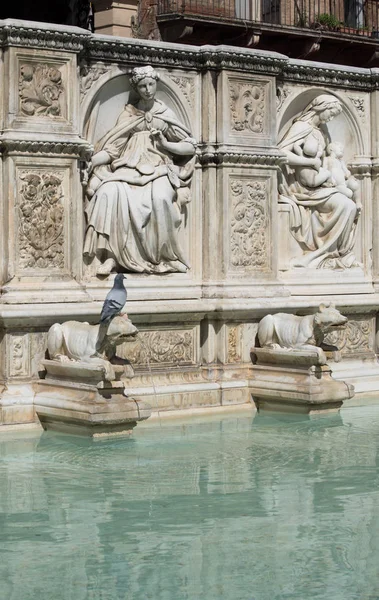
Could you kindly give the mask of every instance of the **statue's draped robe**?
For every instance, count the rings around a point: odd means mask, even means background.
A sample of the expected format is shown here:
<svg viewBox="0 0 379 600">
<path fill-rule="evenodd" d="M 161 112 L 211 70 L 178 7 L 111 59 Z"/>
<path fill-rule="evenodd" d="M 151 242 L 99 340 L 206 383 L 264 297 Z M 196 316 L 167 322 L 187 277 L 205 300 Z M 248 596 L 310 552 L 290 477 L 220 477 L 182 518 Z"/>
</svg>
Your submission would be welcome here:
<svg viewBox="0 0 379 600">
<path fill-rule="evenodd" d="M 150 112 L 141 111 L 131 104 L 126 105 L 115 126 L 97 145 L 96 152 L 105 150 L 111 158 L 111 163 L 95 168 L 89 185 L 95 192 L 86 209 L 88 224 L 85 238 L 84 253 L 90 257 L 96 256 L 103 261 L 111 256 L 123 270 L 135 272 L 161 273 L 171 271 L 185 271 L 189 264 L 179 243 L 178 232 L 181 225 L 181 206 L 189 201 L 189 186 L 194 168 L 195 156 L 173 157 L 161 149 L 151 134 L 152 129 L 161 131 L 169 142 L 185 142 L 195 143 L 189 132 L 176 118 L 173 112 L 156 99 Z"/>
<path fill-rule="evenodd" d="M 355 202 L 329 185 L 324 185 L 316 187 L 308 187 L 300 183 L 298 179 L 298 172 L 305 167 L 299 166 L 295 168 L 285 164 L 282 169 L 282 176 L 279 188 L 279 201 L 290 205 L 290 227 L 293 235 L 305 252 L 304 256 L 293 261 L 293 266 L 335 268 L 348 268 L 357 264 L 353 251 L 356 237 L 357 213 Z M 278 146 L 285 151 L 293 151 L 294 145 L 301 146 L 306 143 L 308 136 L 313 136 L 322 147 L 324 156 L 326 143 L 321 131 L 316 127 L 304 121 L 298 120 L 291 127 Z"/>
</svg>

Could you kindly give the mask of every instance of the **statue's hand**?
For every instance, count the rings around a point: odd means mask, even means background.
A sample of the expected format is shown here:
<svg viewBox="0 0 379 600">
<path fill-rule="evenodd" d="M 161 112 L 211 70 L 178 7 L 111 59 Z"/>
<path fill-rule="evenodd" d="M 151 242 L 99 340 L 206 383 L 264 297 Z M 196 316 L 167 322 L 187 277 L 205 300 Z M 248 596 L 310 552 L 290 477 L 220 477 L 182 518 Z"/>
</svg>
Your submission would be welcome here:
<svg viewBox="0 0 379 600">
<path fill-rule="evenodd" d="M 150 133 L 151 137 L 161 146 L 164 148 L 166 145 L 167 140 L 161 130 L 153 129 L 152 129 Z"/>
<path fill-rule="evenodd" d="M 318 157 L 313 158 L 315 159 L 309 159 L 311 160 L 310 164 L 314 167 L 316 171 L 319 171 L 321 167 L 321 159 Z"/>
</svg>

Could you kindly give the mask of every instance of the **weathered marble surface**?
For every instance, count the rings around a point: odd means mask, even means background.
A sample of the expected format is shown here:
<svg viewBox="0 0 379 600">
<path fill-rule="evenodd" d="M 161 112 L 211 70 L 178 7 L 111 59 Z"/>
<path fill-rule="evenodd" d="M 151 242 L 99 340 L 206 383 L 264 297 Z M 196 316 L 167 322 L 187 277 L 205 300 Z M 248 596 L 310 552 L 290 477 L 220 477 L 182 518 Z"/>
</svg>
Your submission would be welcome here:
<svg viewBox="0 0 379 600">
<path fill-rule="evenodd" d="M 116 355 L 116 347 L 134 337 L 138 332 L 129 319 L 124 316 L 116 316 L 106 326 L 106 333 L 100 332 L 100 326 L 72 321 L 52 324 L 47 337 L 47 347 L 50 360 L 42 360 L 42 366 L 46 371 L 44 378 L 36 382 L 36 395 L 34 401 L 36 413 L 44 429 L 91 436 L 108 435 L 130 432 L 139 421 L 147 419 L 151 413 L 151 407 L 146 402 L 125 395 L 125 381 L 135 376 L 129 361 Z M 97 350 L 99 334 L 102 338 L 101 354 Z"/>
<path fill-rule="evenodd" d="M 321 303 L 316 313 L 304 316 L 300 316 L 284 313 L 270 314 L 265 316 L 258 325 L 257 337 L 261 348 L 275 349 L 282 349 L 290 351 L 290 354 L 295 356 L 297 352 L 304 352 L 308 351 L 318 356 L 318 360 L 320 364 L 326 364 L 326 357 L 323 350 L 338 350 L 337 346 L 333 346 L 326 344 L 325 337 L 328 333 L 343 329 L 347 326 L 348 319 L 340 313 L 332 303 L 327 304 Z"/>
<path fill-rule="evenodd" d="M 47 369 L 46 379 L 38 381 L 35 386 L 36 392 L 34 403 L 37 416 L 44 429 L 94 437 L 102 435 L 110 435 L 130 432 L 139 422 L 147 419 L 151 414 L 151 406 L 146 402 L 125 396 L 125 386 L 122 380 L 116 379 L 110 383 L 104 377 L 104 368 L 79 362 L 67 365 L 54 361 L 43 361 L 42 365 Z"/>
<path fill-rule="evenodd" d="M 331 303 L 327 305 L 323 303 L 315 314 L 303 316 L 281 313 L 265 316 L 258 325 L 257 336 L 260 347 L 252 347 L 252 358 L 253 364 L 251 386 L 252 397 L 258 409 L 285 412 L 312 414 L 338 410 L 344 401 L 354 397 L 354 386 L 343 381 L 336 381 L 332 376 L 332 371 L 327 362 L 327 355 L 330 361 L 336 357 L 336 353 L 340 348 L 336 345 L 327 344 L 325 337 L 332 332 L 342 331 L 346 328 L 348 321 Z"/>
<path fill-rule="evenodd" d="M 337 381 L 332 376 L 332 369 L 324 362 L 324 356 L 320 356 L 315 346 L 314 351 L 310 350 L 287 351 L 283 349 L 254 348 L 252 351 L 255 359 L 250 387 L 253 399 L 259 411 L 270 411 L 296 413 L 312 415 L 321 413 L 339 411 L 344 401 L 354 397 L 354 386 L 343 381 Z"/>
<path fill-rule="evenodd" d="M 111 382 L 116 379 L 116 366 L 124 366 L 124 377 L 132 377 L 134 373 L 128 361 L 117 356 L 117 346 L 128 343 L 135 338 L 138 333 L 137 329 L 126 315 L 114 317 L 110 322 L 103 325 L 91 325 L 87 322 L 69 321 L 62 323 L 54 323 L 48 331 L 47 342 L 47 350 L 50 360 L 61 363 L 62 367 L 68 369 L 72 362 L 100 368 L 103 373 L 104 380 Z M 123 375 L 123 371 L 118 371 L 118 379 Z M 101 338 L 101 349 L 97 346 Z"/>
<path fill-rule="evenodd" d="M 195 47 L 104 36 L 71 27 L 1 20 L 0 105 L 1 194 L 0 245 L 0 343 L 1 423 L 31 422 L 35 417 L 36 382 L 45 356 L 47 333 L 53 323 L 74 320 L 96 324 L 104 297 L 112 285 L 114 274 L 98 276 L 102 258 L 83 259 L 87 225 L 86 210 L 101 188 L 88 201 L 88 170 L 96 146 L 115 126 L 120 115 L 138 100 L 129 80 L 132 68 L 151 65 L 159 76 L 155 98 L 197 142 L 196 155 L 180 163 L 170 152 L 164 156 L 180 169 L 194 161 L 190 192 L 191 202 L 182 204 L 177 223 L 166 235 L 176 243 L 182 268 L 167 269 L 168 247 L 150 263 L 155 267 L 128 274 L 129 314 L 140 331 L 140 340 L 118 348 L 121 355 L 130 351 L 136 376 L 128 385 L 129 392 L 154 405 L 154 380 L 160 410 L 249 402 L 252 367 L 249 348 L 263 316 L 279 312 L 301 313 L 318 307 L 323 296 L 333 301 L 350 320 L 345 330 L 330 335 L 340 336 L 342 361 L 333 365 L 333 375 L 355 385 L 358 394 L 379 391 L 379 371 L 376 356 L 379 256 L 378 227 L 379 115 L 378 69 L 358 69 L 294 60 L 276 53 L 224 46 Z M 312 121 L 311 131 L 302 137 L 295 154 L 309 159 L 306 138 L 314 133 L 323 149 L 313 172 L 298 174 L 309 193 L 325 192 L 323 219 L 335 220 L 329 240 L 324 223 L 317 223 L 322 208 L 305 208 L 301 226 L 313 225 L 303 236 L 319 248 L 302 247 L 292 234 L 293 212 L 290 204 L 279 201 L 279 175 L 292 166 L 288 162 L 290 131 L 297 123 L 304 123 L 309 110 L 326 94 L 339 113 L 325 123 Z M 321 173 L 330 172 L 335 182 L 330 188 L 322 183 L 311 189 L 310 181 Z M 319 249 L 318 264 L 296 267 Z M 170 212 L 179 201 L 170 187 L 172 202 Z"/>
</svg>

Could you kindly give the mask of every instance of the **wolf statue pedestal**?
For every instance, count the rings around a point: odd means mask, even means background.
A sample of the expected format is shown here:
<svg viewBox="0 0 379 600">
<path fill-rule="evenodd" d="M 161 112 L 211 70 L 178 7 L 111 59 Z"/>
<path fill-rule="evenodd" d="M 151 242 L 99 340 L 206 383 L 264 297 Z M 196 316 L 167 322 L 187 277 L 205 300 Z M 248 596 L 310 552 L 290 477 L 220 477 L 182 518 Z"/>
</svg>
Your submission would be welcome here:
<svg viewBox="0 0 379 600">
<path fill-rule="evenodd" d="M 258 409 L 310 415 L 328 411 L 338 411 L 344 400 L 354 397 L 354 386 L 332 378 L 332 369 L 327 365 L 327 358 L 339 349 L 327 345 L 324 341 L 324 336 L 333 329 L 345 327 L 347 320 L 333 305 L 326 306 L 322 304 L 316 314 L 302 317 L 281 313 L 264 317 L 258 327 L 258 339 L 261 347 L 252 348 L 253 370 L 253 378 L 250 385 L 253 399 Z"/>
<path fill-rule="evenodd" d="M 44 429 L 94 437 L 129 432 L 141 421 L 147 419 L 151 414 L 151 407 L 145 402 L 125 396 L 125 379 L 133 378 L 133 370 L 129 362 L 116 356 L 116 346 L 135 337 L 138 332 L 128 318 L 120 316 L 113 319 L 108 326 L 104 341 L 104 350 L 100 356 L 96 351 L 96 342 L 99 332 L 99 326 L 72 321 L 62 324 L 55 324 L 50 328 L 48 338 L 48 351 L 50 359 L 42 362 L 46 372 L 46 377 L 38 382 L 35 401 L 37 414 Z"/>
</svg>

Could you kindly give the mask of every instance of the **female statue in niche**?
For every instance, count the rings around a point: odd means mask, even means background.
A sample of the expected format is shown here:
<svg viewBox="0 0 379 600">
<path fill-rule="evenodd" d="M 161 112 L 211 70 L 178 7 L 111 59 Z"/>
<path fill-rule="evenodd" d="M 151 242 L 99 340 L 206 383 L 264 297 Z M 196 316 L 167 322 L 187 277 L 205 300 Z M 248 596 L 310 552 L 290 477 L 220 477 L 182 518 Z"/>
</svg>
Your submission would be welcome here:
<svg viewBox="0 0 379 600">
<path fill-rule="evenodd" d="M 342 269 L 360 266 L 353 253 L 356 236 L 357 221 L 361 211 L 361 206 L 358 196 L 359 183 L 351 176 L 343 160 L 343 145 L 338 143 L 329 143 L 327 130 L 322 126 L 342 112 L 342 105 L 336 97 L 324 94 L 315 98 L 294 121 L 278 145 L 287 156 L 288 162 L 282 169 L 282 176 L 279 184 L 280 202 L 289 204 L 291 232 L 304 251 L 304 256 L 291 262 L 293 267 L 302 267 Z"/>
<path fill-rule="evenodd" d="M 120 115 L 116 124 L 97 144 L 92 161 L 91 175 L 87 189 L 87 195 L 90 200 L 86 209 L 87 221 L 84 249 L 84 254 L 89 257 L 97 256 L 101 263 L 97 271 L 97 275 L 107 275 L 113 270 L 149 273 L 184 272 L 190 267 L 179 242 L 178 235 L 182 220 L 181 209 L 190 199 L 189 187 L 194 169 L 196 144 L 189 131 L 168 107 L 155 97 L 159 76 L 151 66 L 133 69 L 130 81 L 139 98 L 135 104 L 127 104 Z"/>
</svg>

